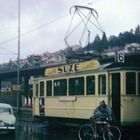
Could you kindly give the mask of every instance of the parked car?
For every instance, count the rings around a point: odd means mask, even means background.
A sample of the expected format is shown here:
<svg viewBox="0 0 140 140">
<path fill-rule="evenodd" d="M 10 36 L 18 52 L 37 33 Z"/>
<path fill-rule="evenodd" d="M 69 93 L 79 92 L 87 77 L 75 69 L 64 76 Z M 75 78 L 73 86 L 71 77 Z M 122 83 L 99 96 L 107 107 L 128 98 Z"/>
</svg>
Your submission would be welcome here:
<svg viewBox="0 0 140 140">
<path fill-rule="evenodd" d="M 15 128 L 16 124 L 16 119 L 14 115 L 12 106 L 8 104 L 2 103 L 0 103 L 0 133 L 4 134 L 7 133 L 5 134 L 10 133 L 12 133 L 14 136 L 16 128 L 16 126 Z"/>
</svg>

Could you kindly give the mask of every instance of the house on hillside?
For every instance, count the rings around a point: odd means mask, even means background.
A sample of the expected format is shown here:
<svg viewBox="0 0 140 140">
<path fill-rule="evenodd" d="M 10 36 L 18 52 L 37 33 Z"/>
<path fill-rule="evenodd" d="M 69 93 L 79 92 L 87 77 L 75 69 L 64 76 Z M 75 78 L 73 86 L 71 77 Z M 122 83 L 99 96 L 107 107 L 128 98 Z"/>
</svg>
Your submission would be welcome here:
<svg viewBox="0 0 140 140">
<path fill-rule="evenodd" d="M 47 64 L 45 65 L 53 65 L 62 64 L 66 63 L 66 57 L 64 51 L 57 51 L 59 52 L 52 53 L 51 56 L 49 56 L 45 63 Z"/>
<path fill-rule="evenodd" d="M 130 44 L 126 44 L 124 48 L 124 52 L 127 53 L 129 53 L 140 52 L 140 44 L 136 43 L 132 43 Z"/>
</svg>

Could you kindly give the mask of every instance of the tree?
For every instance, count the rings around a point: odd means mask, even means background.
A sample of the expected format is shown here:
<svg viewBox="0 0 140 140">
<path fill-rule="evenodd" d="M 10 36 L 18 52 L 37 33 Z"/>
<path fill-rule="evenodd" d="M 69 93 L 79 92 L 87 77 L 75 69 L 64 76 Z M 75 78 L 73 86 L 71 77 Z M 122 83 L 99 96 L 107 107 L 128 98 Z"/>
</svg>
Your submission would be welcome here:
<svg viewBox="0 0 140 140">
<path fill-rule="evenodd" d="M 105 33 L 104 31 L 102 38 L 101 43 L 102 46 L 100 46 L 104 49 L 102 50 L 105 50 L 109 48 L 109 43 Z"/>
<path fill-rule="evenodd" d="M 103 49 L 101 44 L 101 40 L 98 34 L 97 34 L 93 43 L 92 44 L 93 49 L 97 51 L 97 52 L 101 52 Z"/>
<path fill-rule="evenodd" d="M 140 26 L 138 25 L 135 30 L 135 35 L 136 43 L 140 43 Z"/>
<path fill-rule="evenodd" d="M 125 31 L 127 32 L 121 33 L 119 35 L 120 44 L 123 48 L 125 45 L 126 44 L 128 44 L 136 42 L 135 41 L 135 35 L 131 32 Z"/>
<path fill-rule="evenodd" d="M 120 46 L 120 42 L 118 37 L 113 35 L 109 37 L 109 46 L 112 47 L 116 46 Z"/>
</svg>

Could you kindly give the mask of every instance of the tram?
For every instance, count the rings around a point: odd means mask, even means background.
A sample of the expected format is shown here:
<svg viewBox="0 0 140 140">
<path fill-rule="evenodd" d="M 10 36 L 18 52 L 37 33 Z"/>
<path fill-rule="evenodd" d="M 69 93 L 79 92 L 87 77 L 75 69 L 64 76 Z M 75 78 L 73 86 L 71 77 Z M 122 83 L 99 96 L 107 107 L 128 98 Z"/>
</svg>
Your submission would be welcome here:
<svg viewBox="0 0 140 140">
<path fill-rule="evenodd" d="M 46 121 L 53 122 L 55 121 L 59 123 L 63 122 L 64 123 L 76 123 L 79 121 L 87 121 L 90 117 L 95 109 L 99 104 L 100 100 L 104 100 L 112 109 L 114 113 L 116 121 L 118 121 L 121 125 L 125 126 L 140 125 L 140 113 L 139 109 L 140 105 L 140 67 L 134 65 L 136 62 L 130 64 L 126 63 L 118 63 L 112 62 L 106 63 L 102 63 L 98 60 L 91 60 L 72 64 L 69 64 L 47 68 L 46 69 L 43 77 L 35 78 L 32 80 L 33 88 L 33 100 L 32 98 L 33 115 L 35 119 L 45 119 Z"/>
</svg>

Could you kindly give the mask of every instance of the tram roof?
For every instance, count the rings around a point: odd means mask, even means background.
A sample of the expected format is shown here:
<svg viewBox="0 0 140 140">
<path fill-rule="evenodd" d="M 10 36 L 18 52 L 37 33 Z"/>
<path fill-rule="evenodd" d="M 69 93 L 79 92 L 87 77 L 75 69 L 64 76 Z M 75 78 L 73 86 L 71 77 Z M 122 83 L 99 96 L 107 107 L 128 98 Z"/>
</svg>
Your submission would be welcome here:
<svg viewBox="0 0 140 140">
<path fill-rule="evenodd" d="M 140 70 L 140 64 L 138 63 L 132 62 L 134 63 L 113 63 L 109 65 L 106 67 L 104 68 L 107 70 Z"/>
<path fill-rule="evenodd" d="M 76 76 L 87 74 L 91 74 L 103 72 L 109 71 L 113 71 L 128 70 L 140 70 L 140 68 L 139 64 L 137 65 L 135 65 L 131 63 L 127 64 L 128 63 L 108 63 L 100 65 L 100 67 L 98 69 L 92 70 L 81 71 L 69 73 L 62 73 L 54 75 L 41 77 L 37 78 L 34 78 L 34 80 L 40 79 L 42 80 L 48 78 L 46 79 L 56 78 L 63 77 L 61 78 L 65 77 Z"/>
<path fill-rule="evenodd" d="M 39 77 L 40 80 L 41 79 L 48 78 L 48 79 L 60 77 L 75 76 L 87 74 L 97 73 L 102 72 L 111 71 L 128 70 L 140 70 L 140 64 L 139 62 L 140 58 L 140 54 L 136 55 L 127 56 L 125 57 L 125 61 L 124 63 L 120 63 L 116 62 L 115 61 L 114 57 L 112 57 L 105 59 L 91 59 L 87 61 L 85 61 L 75 63 L 71 63 L 54 66 L 46 68 L 45 72 L 43 77 Z M 65 66 L 69 65 L 69 69 L 73 64 L 77 64 L 79 63 L 79 66 L 75 65 L 75 66 L 74 70 L 70 71 L 63 72 L 67 69 Z M 49 68 L 51 72 L 53 70 L 50 75 L 48 75 L 46 74 L 46 70 L 48 70 Z M 59 73 L 54 69 L 59 68 Z M 34 80 L 37 79 L 39 79 L 38 78 L 34 78 Z M 79 67 L 80 65 L 80 69 L 79 71 Z M 91 67 L 89 66 L 92 65 Z M 82 66 L 82 71 L 81 69 Z M 66 68 L 63 68 L 64 67 Z M 58 72 L 58 69 L 57 70 Z"/>
</svg>

